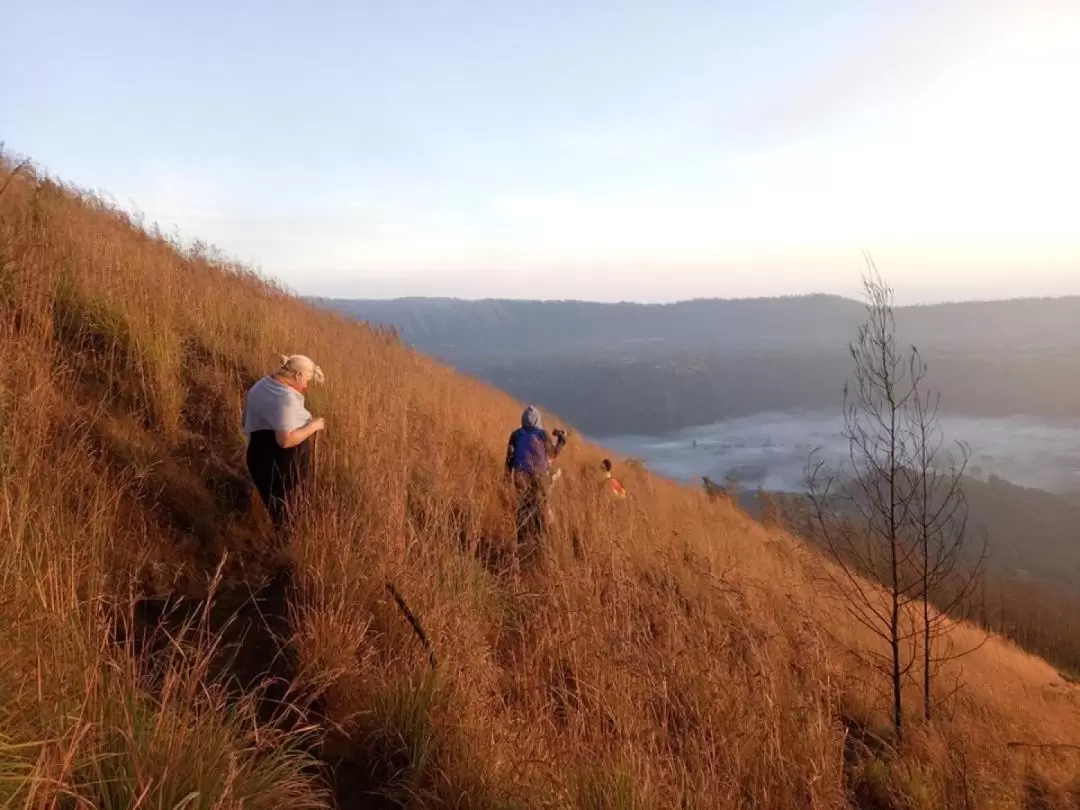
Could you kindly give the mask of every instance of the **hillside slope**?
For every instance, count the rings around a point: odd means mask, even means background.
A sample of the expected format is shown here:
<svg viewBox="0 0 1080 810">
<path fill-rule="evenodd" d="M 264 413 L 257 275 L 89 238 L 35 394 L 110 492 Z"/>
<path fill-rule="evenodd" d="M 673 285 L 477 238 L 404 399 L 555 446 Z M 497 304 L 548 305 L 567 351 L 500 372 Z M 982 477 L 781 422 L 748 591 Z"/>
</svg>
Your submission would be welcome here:
<svg viewBox="0 0 1080 810">
<path fill-rule="evenodd" d="M 944 675 L 944 691 L 961 675 L 964 686 L 933 726 L 914 725 L 897 751 L 890 746 L 870 679 L 847 651 L 873 646 L 821 585 L 823 563 L 792 538 L 766 529 L 732 506 L 631 469 L 623 475 L 632 499 L 609 503 L 592 476 L 601 450 L 572 442 L 555 496 L 556 528 L 544 553 L 519 561 L 512 546 L 511 508 L 500 475 L 505 438 L 521 410 L 511 399 L 441 367 L 388 336 L 300 301 L 204 250 L 182 250 L 90 197 L 5 162 L 0 172 L 0 651 L 0 799 L 25 807 L 253 808 L 312 807 L 605 808 L 1080 807 L 1075 742 L 1080 742 L 1080 700 L 1048 665 L 995 638 Z M 329 382 L 310 396 L 311 409 L 328 420 L 316 452 L 317 497 L 288 548 L 274 545 L 244 476 L 239 415 L 244 389 L 290 350 L 308 353 L 323 366 Z M 401 593 L 432 642 L 435 668 L 387 589 Z"/>
</svg>

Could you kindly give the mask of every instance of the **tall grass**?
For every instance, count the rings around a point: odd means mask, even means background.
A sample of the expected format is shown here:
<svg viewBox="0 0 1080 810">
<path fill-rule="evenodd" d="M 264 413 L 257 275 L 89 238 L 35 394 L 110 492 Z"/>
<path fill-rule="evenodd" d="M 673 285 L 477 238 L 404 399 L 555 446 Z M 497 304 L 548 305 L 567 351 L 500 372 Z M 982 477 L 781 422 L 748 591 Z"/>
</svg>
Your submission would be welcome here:
<svg viewBox="0 0 1080 810">
<path fill-rule="evenodd" d="M 794 539 L 754 523 L 731 506 L 628 467 L 620 477 L 631 493 L 624 503 L 608 498 L 597 471 L 602 451 L 572 437 L 552 499 L 557 521 L 547 544 L 527 558 L 514 547 L 512 503 L 500 473 L 506 438 L 521 407 L 496 391 L 446 370 L 385 334 L 314 308 L 204 248 L 186 249 L 84 193 L 27 170 L 12 179 L 10 160 L 0 172 L 0 533 L 0 790 L 12 806 L 181 807 L 547 807 L 841 807 L 856 801 L 891 807 L 1024 807 L 1034 779 L 1063 808 L 1077 763 L 1065 749 L 1032 749 L 1020 758 L 1005 741 L 1067 743 L 1080 731 L 1077 697 L 1043 663 L 995 641 L 965 663 L 965 689 L 936 726 L 919 728 L 899 751 L 875 730 L 881 718 L 872 682 L 845 651 L 870 643 L 813 583 L 821 561 Z M 275 544 L 244 480 L 239 415 L 243 391 L 285 351 L 307 352 L 327 371 L 328 385 L 310 394 L 311 409 L 328 420 L 316 448 L 316 492 L 288 546 Z M 402 594 L 437 654 L 437 669 L 385 585 Z M 148 606 L 165 599 L 183 619 L 147 621 Z M 158 634 L 155 644 L 136 643 L 137 624 Z M 284 570 L 291 585 L 277 599 L 268 596 Z"/>
</svg>

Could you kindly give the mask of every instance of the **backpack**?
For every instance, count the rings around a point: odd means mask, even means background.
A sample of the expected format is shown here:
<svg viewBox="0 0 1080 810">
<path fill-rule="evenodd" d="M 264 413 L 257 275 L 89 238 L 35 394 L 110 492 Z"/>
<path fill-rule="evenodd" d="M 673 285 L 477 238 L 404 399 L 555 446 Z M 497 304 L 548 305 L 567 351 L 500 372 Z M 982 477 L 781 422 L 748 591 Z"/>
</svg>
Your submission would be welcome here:
<svg viewBox="0 0 1080 810">
<path fill-rule="evenodd" d="M 545 432 L 539 428 L 520 428 L 513 433 L 512 440 L 514 451 L 513 470 L 531 475 L 542 474 L 548 470 L 547 447 L 547 438 Z"/>
</svg>

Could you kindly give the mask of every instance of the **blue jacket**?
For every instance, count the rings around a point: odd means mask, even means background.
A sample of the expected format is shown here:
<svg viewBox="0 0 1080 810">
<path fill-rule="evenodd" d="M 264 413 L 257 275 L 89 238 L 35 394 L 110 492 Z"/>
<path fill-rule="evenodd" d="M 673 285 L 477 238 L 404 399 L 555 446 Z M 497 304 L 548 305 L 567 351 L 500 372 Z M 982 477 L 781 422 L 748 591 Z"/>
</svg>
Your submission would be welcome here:
<svg viewBox="0 0 1080 810">
<path fill-rule="evenodd" d="M 553 441 L 547 432 L 539 426 L 517 428 L 511 433 L 507 449 L 506 466 L 507 472 L 518 472 L 530 475 L 540 475 L 548 471 L 550 459 L 555 458 L 562 449 L 566 442 L 565 434 L 556 430 L 557 440 Z"/>
</svg>

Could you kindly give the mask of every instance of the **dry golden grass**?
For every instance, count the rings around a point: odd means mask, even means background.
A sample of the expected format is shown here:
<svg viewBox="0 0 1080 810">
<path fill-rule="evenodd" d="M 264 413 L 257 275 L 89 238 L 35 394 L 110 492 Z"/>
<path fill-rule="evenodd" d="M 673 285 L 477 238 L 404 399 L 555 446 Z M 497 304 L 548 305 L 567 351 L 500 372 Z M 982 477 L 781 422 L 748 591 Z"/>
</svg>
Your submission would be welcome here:
<svg viewBox="0 0 1080 810">
<path fill-rule="evenodd" d="M 952 669 L 966 684 L 934 726 L 917 725 L 897 752 L 887 742 L 873 688 L 845 650 L 870 645 L 820 585 L 823 562 L 796 540 L 753 522 L 729 504 L 629 468 L 622 473 L 631 499 L 610 501 L 594 476 L 601 449 L 572 440 L 553 499 L 558 523 L 544 552 L 522 562 L 514 557 L 510 502 L 500 474 L 505 443 L 521 407 L 502 394 L 451 372 L 368 327 L 316 309 L 205 251 L 181 249 L 86 195 L 6 162 L 0 170 L 0 349 L 0 795 L 7 805 L 29 807 L 341 807 L 592 808 L 1077 807 L 1078 756 L 1068 747 L 1008 748 L 1007 742 L 1080 743 L 1080 701 L 1048 665 L 996 639 Z M 328 420 L 316 453 L 317 497 L 289 548 L 274 548 L 244 480 L 239 414 L 243 391 L 285 351 L 307 352 L 326 370 L 328 385 L 310 394 L 311 409 Z M 403 594 L 433 643 L 437 670 L 386 591 L 388 580 Z"/>
</svg>

